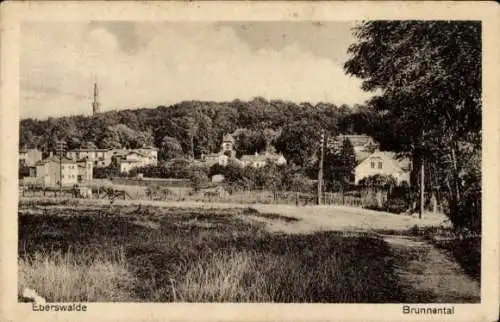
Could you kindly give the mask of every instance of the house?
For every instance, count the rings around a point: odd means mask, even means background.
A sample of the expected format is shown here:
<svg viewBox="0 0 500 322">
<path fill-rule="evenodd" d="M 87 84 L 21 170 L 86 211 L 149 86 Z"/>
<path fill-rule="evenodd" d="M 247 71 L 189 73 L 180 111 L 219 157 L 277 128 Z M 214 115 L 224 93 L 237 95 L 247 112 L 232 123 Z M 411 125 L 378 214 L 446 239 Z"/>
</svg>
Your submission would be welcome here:
<svg viewBox="0 0 500 322">
<path fill-rule="evenodd" d="M 257 168 L 265 166 L 269 163 L 273 163 L 279 165 L 283 165 L 287 162 L 283 155 L 270 152 L 265 152 L 262 154 L 256 153 L 253 155 L 242 155 L 241 160 L 244 166 L 251 166 Z"/>
<path fill-rule="evenodd" d="M 287 162 L 283 155 L 273 152 L 271 148 L 263 154 L 255 153 L 255 155 L 243 155 L 240 159 L 236 158 L 236 152 L 234 149 L 234 145 L 235 141 L 232 135 L 226 133 L 223 138 L 220 151 L 218 153 L 202 154 L 201 160 L 205 165 L 212 166 L 216 164 L 223 166 L 227 166 L 231 162 L 243 167 L 245 166 L 262 167 L 271 162 L 280 165 L 286 164 Z"/>
<path fill-rule="evenodd" d="M 222 147 L 221 145 L 222 148 L 220 153 L 225 155 L 229 157 L 230 158 L 236 158 L 236 152 L 234 149 L 234 145 L 235 141 L 232 135 L 228 134 L 227 134 L 223 136 Z"/>
<path fill-rule="evenodd" d="M 75 162 L 76 163 L 78 168 L 77 181 L 80 183 L 89 183 L 92 181 L 93 175 L 93 161 L 88 158 L 83 158 Z"/>
<path fill-rule="evenodd" d="M 227 166 L 229 162 L 229 158 L 226 154 L 218 153 L 211 153 L 206 155 L 202 155 L 202 160 L 206 165 L 211 166 L 217 164 L 218 164 L 222 166 Z"/>
<path fill-rule="evenodd" d="M 112 149 L 102 149 L 92 148 L 90 149 L 76 149 L 70 150 L 66 152 L 66 157 L 70 158 L 75 161 L 80 159 L 87 158 L 93 162 L 93 166 L 98 167 L 108 167 L 111 163 L 112 153 Z"/>
<path fill-rule="evenodd" d="M 263 167 L 267 164 L 267 160 L 264 155 L 261 155 L 257 152 L 256 151 L 254 155 L 244 155 L 240 158 L 244 166 L 251 166 L 257 168 Z"/>
<path fill-rule="evenodd" d="M 220 183 L 224 181 L 224 176 L 220 174 L 216 174 L 212 176 L 211 181 L 214 183 Z"/>
<path fill-rule="evenodd" d="M 361 162 L 369 156 L 375 151 L 379 149 L 379 144 L 370 136 L 362 134 L 363 135 L 342 135 L 337 136 L 333 141 L 333 146 L 337 149 L 341 149 L 344 140 L 349 140 L 353 147 L 355 153 L 356 161 Z"/>
<path fill-rule="evenodd" d="M 369 150 L 374 150 L 379 148 L 379 144 L 370 136 L 364 134 L 358 135 L 359 134 L 353 135 L 347 135 L 341 134 L 336 137 L 336 143 L 341 145 L 344 140 L 349 140 L 352 145 L 353 146 L 355 151 L 358 150 L 358 151 Z"/>
<path fill-rule="evenodd" d="M 146 156 L 148 160 L 147 163 L 148 165 L 152 165 L 156 166 L 158 163 L 158 149 L 154 147 L 145 147 L 141 148 L 132 150 L 132 151 L 138 152 Z"/>
<path fill-rule="evenodd" d="M 394 152 L 380 151 L 376 151 L 357 164 L 355 168 L 355 183 L 358 184 L 362 179 L 376 174 L 385 175 L 391 175 L 397 180 L 398 184 L 404 181 L 408 183 L 410 182 L 410 163 L 408 159 L 398 160 Z"/>
<path fill-rule="evenodd" d="M 77 161 L 71 159 L 63 156 L 61 160 L 51 153 L 48 158 L 38 161 L 34 166 L 30 168 L 30 175 L 25 182 L 31 182 L 31 183 L 48 187 L 58 186 L 61 180 L 62 186 L 70 186 L 76 184 L 87 184 L 92 181 L 93 171 L 93 163 L 88 157 Z"/>
<path fill-rule="evenodd" d="M 78 183 L 78 167 L 76 162 L 70 158 L 62 157 L 62 160 L 54 156 L 49 156 L 49 157 L 36 163 L 36 170 L 35 174 L 37 183 L 47 187 L 56 186 L 61 182 L 63 186 L 73 185 Z"/>
<path fill-rule="evenodd" d="M 208 166 L 212 166 L 216 164 L 223 166 L 227 166 L 230 160 L 236 160 L 236 152 L 234 149 L 234 145 L 235 141 L 232 135 L 226 133 L 223 138 L 220 151 L 216 153 L 202 154 L 201 156 L 201 160 L 204 164 Z"/>
<path fill-rule="evenodd" d="M 141 167 L 140 162 L 141 161 L 133 160 L 121 160 L 119 163 L 120 168 L 120 172 L 125 173 L 129 173 L 130 171 L 131 170 L 135 168 Z"/>
<path fill-rule="evenodd" d="M 277 154 L 278 153 L 266 152 L 264 154 L 266 157 L 268 161 L 272 162 L 277 165 L 284 165 L 288 162 L 287 161 L 281 153 Z"/>
<path fill-rule="evenodd" d="M 25 166 L 32 167 L 39 161 L 42 160 L 42 152 L 39 150 L 35 148 L 36 149 L 20 149 L 19 154 L 19 160 L 20 164 Z"/>
<path fill-rule="evenodd" d="M 131 170 L 135 168 L 142 167 L 149 165 L 149 157 L 146 155 L 140 152 L 133 150 L 134 151 L 129 151 L 120 161 L 119 159 L 120 172 L 127 173 Z"/>
</svg>

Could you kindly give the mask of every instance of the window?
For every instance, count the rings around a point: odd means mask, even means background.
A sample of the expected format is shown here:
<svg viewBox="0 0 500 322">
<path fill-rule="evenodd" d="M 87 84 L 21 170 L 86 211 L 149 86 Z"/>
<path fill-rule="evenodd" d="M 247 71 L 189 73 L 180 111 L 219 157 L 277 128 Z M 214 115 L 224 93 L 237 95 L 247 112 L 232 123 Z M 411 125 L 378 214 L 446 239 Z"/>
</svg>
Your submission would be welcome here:
<svg viewBox="0 0 500 322">
<path fill-rule="evenodd" d="M 371 164 L 371 168 L 375 168 L 375 162 L 372 161 Z"/>
<path fill-rule="evenodd" d="M 382 162 L 378 162 L 378 168 L 381 169 L 382 169 Z"/>
</svg>

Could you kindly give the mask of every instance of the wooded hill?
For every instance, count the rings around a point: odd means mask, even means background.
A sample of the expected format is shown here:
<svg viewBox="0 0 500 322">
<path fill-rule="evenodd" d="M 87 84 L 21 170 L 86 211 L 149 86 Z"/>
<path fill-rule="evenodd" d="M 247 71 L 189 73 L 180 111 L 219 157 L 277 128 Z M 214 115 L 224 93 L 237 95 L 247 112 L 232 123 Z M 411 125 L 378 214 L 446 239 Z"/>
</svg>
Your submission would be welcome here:
<svg viewBox="0 0 500 322">
<path fill-rule="evenodd" d="M 66 140 L 69 149 L 78 148 L 114 148 L 121 147 L 136 148 L 146 145 L 153 145 L 159 148 L 159 159 L 164 160 L 176 157 L 194 155 L 197 159 L 202 154 L 219 151 L 223 134 L 233 133 L 236 141 L 237 156 L 263 151 L 269 146 L 284 154 L 287 160 L 301 166 L 308 162 L 318 149 L 322 128 L 331 136 L 341 133 L 370 132 L 366 125 L 369 118 L 360 106 L 350 107 L 346 105 L 338 106 L 328 103 L 321 103 L 314 105 L 307 103 L 298 104 L 279 100 L 267 100 L 259 97 L 249 101 L 234 100 L 230 102 L 185 101 L 170 106 L 106 112 L 93 117 L 85 116 L 70 116 L 43 120 L 23 119 L 20 124 L 20 146 L 35 146 L 45 151 L 54 150 L 56 140 Z"/>
</svg>

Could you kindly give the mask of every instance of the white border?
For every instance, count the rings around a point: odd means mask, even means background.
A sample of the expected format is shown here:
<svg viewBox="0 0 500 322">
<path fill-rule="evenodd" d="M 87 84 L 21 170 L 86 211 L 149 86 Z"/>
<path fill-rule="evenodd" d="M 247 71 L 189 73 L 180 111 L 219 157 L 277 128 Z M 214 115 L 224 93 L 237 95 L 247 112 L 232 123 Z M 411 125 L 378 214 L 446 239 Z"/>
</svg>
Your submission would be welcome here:
<svg viewBox="0 0 500 322">
<path fill-rule="evenodd" d="M 382 2 L 377 1 L 329 2 L 169 2 L 88 2 L 13 2 L 1 3 L 1 92 L 0 129 L 1 133 L 0 150 L 1 260 L 2 284 L 0 313 L 6 320 L 39 321 L 68 320 L 72 321 L 105 320 L 126 320 L 251 321 L 255 320 L 288 321 L 352 321 L 380 320 L 385 321 L 411 321 L 425 319 L 436 321 L 493 321 L 498 319 L 499 295 L 499 267 L 498 236 L 500 200 L 498 185 L 499 129 L 498 105 L 500 96 L 498 89 L 499 53 L 499 6 L 492 2 Z M 17 164 L 19 84 L 19 26 L 21 21 L 134 20 L 210 21 L 303 20 L 368 20 L 372 19 L 481 20 L 483 27 L 483 223 L 484 229 L 482 251 L 482 303 L 455 305 L 455 316 L 430 316 L 403 315 L 401 304 L 368 305 L 364 304 L 94 304 L 89 304 L 89 311 L 84 313 L 45 313 L 33 312 L 30 305 L 17 303 Z"/>
</svg>

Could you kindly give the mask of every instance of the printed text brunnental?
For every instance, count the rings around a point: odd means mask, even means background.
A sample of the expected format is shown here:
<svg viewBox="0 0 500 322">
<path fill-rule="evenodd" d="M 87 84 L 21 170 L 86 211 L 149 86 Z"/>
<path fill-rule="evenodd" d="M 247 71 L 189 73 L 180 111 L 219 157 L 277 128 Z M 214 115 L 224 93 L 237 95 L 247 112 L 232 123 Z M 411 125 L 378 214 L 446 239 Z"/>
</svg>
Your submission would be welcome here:
<svg viewBox="0 0 500 322">
<path fill-rule="evenodd" d="M 454 310 L 454 306 L 426 307 L 416 307 L 408 305 L 404 305 L 402 309 L 403 309 L 403 314 L 412 314 L 433 315 L 451 315 L 455 314 Z"/>
</svg>

